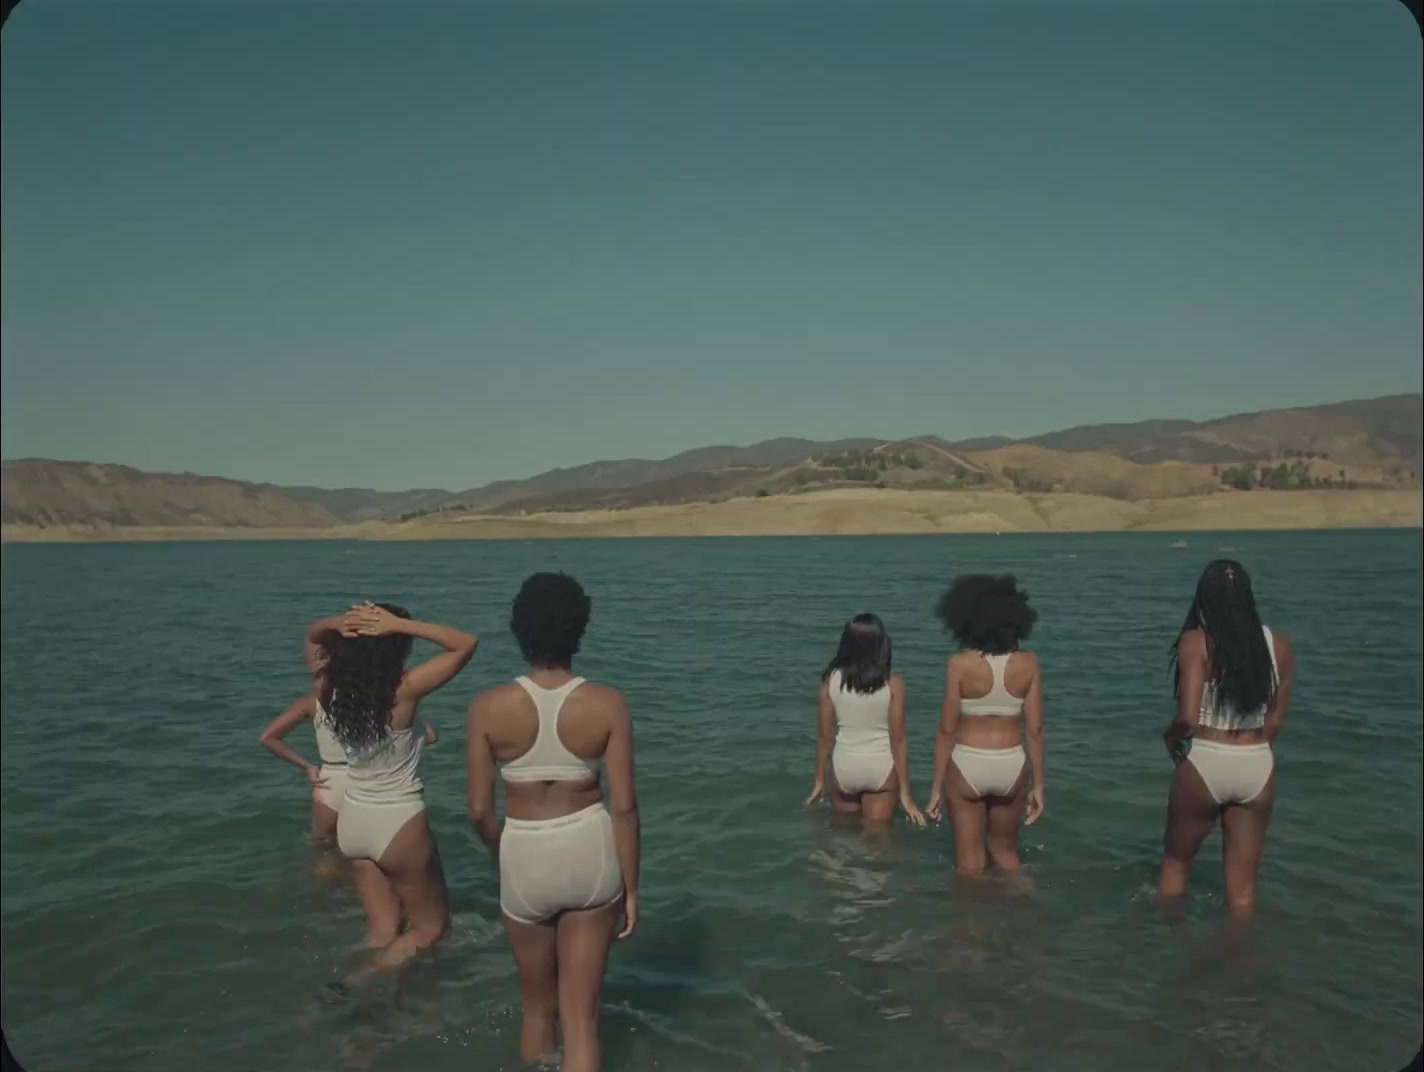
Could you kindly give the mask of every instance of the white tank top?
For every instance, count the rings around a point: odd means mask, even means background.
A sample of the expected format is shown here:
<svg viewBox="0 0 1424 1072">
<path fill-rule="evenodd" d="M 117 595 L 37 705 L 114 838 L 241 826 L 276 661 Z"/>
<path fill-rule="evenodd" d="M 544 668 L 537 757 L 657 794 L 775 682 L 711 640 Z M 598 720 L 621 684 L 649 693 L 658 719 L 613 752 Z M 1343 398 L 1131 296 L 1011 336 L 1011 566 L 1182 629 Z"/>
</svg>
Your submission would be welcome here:
<svg viewBox="0 0 1424 1072">
<path fill-rule="evenodd" d="M 345 751 L 332 730 L 329 716 L 319 701 L 317 701 L 315 714 L 312 720 L 318 752 L 323 765 L 343 766 L 347 764 L 347 757 Z"/>
<path fill-rule="evenodd" d="M 990 691 L 982 696 L 973 698 L 961 697 L 961 714 L 972 716 L 988 716 L 1017 717 L 1023 712 L 1024 699 L 1010 694 L 1005 684 L 1005 669 L 1013 653 L 980 654 L 989 665 L 992 675 L 992 685 Z"/>
<path fill-rule="evenodd" d="M 558 718 L 565 699 L 586 680 L 578 676 L 556 689 L 545 689 L 522 675 L 516 681 L 534 701 L 538 722 L 535 742 L 528 751 L 503 766 L 501 774 L 505 782 L 564 781 L 581 782 L 599 778 L 602 770 L 602 759 L 585 759 L 574 754 L 563 744 L 558 735 Z"/>
<path fill-rule="evenodd" d="M 364 803 L 381 804 L 398 802 L 421 794 L 423 786 L 417 772 L 425 736 L 425 727 L 417 718 L 410 727 L 400 730 L 390 729 L 380 741 L 360 749 L 342 746 L 348 764 L 347 799 Z"/>
<path fill-rule="evenodd" d="M 1243 713 L 1236 711 L 1228 705 L 1218 702 L 1214 682 L 1208 680 L 1203 689 L 1198 719 L 1199 726 L 1212 729 L 1228 731 L 1256 730 L 1264 727 L 1268 702 L 1255 711 Z M 1263 625 L 1263 631 L 1271 662 L 1273 683 L 1279 687 L 1279 670 L 1274 647 L 1272 630 Z"/>
<path fill-rule="evenodd" d="M 841 672 L 837 668 L 827 679 L 828 691 L 837 720 L 835 747 L 849 754 L 886 752 L 890 747 L 888 724 L 891 696 L 891 687 L 888 681 L 879 689 L 871 693 L 859 693 L 846 688 Z"/>
</svg>

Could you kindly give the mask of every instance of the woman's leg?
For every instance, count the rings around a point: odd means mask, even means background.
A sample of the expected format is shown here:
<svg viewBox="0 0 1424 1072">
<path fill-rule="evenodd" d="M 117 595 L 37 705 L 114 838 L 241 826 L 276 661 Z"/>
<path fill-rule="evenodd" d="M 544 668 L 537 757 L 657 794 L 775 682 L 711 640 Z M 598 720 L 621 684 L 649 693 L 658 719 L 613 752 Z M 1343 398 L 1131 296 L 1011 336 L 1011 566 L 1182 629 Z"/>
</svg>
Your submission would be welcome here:
<svg viewBox="0 0 1424 1072">
<path fill-rule="evenodd" d="M 602 988 L 609 950 L 621 905 L 615 902 L 604 907 L 563 913 L 557 922 L 557 975 L 559 1019 L 563 1034 L 564 1048 L 562 1069 L 566 1072 L 598 1072 L 601 1066 L 601 1050 L 599 1034 L 599 1016 Z"/>
<path fill-rule="evenodd" d="M 1159 895 L 1165 898 L 1179 898 L 1185 895 L 1192 863 L 1199 848 L 1212 829 L 1221 810 L 1189 757 L 1177 763 L 1169 796 L 1168 815 L 1164 839 L 1164 854 L 1159 877 Z"/>
<path fill-rule="evenodd" d="M 860 806 L 863 819 L 868 822 L 888 823 L 893 820 L 896 804 L 898 800 L 898 778 L 893 768 L 879 790 L 861 793 Z"/>
<path fill-rule="evenodd" d="M 350 872 L 368 922 L 367 945 L 372 948 L 383 948 L 399 937 L 401 926 L 401 905 L 387 877 L 373 861 L 353 858 L 350 862 Z"/>
<path fill-rule="evenodd" d="M 951 759 L 946 793 L 954 832 L 954 844 L 957 870 L 964 874 L 981 874 L 985 866 L 985 846 L 986 808 L 984 802 L 964 778 Z"/>
<path fill-rule="evenodd" d="M 312 839 L 319 841 L 331 841 L 335 839 L 339 815 L 338 811 L 319 801 L 314 800 L 312 810 Z"/>
<path fill-rule="evenodd" d="M 535 924 L 520 922 L 504 915 L 504 923 L 519 974 L 523 1014 L 520 1047 L 521 1059 L 526 1063 L 533 1063 L 549 1057 L 557 1051 L 556 1027 L 559 1011 L 559 975 L 556 921 Z"/>
<path fill-rule="evenodd" d="M 1029 764 L 1025 762 L 1023 771 L 1013 788 L 1007 796 L 986 798 L 988 851 L 993 864 L 1005 870 L 1016 870 L 1022 865 L 1018 853 L 1018 841 L 1025 814 L 1025 809 L 1031 776 Z"/>
<path fill-rule="evenodd" d="M 391 968 L 400 965 L 421 951 L 435 945 L 449 932 L 448 896 L 442 867 L 429 825 L 426 811 L 422 809 L 404 824 L 381 855 L 378 865 L 387 878 L 402 907 L 408 926 L 405 932 L 385 947 L 377 957 L 376 968 Z"/>
<path fill-rule="evenodd" d="M 827 772 L 827 780 L 830 792 L 830 798 L 833 810 L 840 813 L 860 813 L 860 794 L 850 794 L 843 792 L 836 778 L 833 764 Z"/>
<path fill-rule="evenodd" d="M 1225 808 L 1222 813 L 1223 859 L 1227 899 L 1232 913 L 1249 914 L 1254 908 L 1257 875 L 1272 814 L 1276 789 L 1275 776 L 1273 772 L 1261 793 L 1250 801 Z"/>
</svg>

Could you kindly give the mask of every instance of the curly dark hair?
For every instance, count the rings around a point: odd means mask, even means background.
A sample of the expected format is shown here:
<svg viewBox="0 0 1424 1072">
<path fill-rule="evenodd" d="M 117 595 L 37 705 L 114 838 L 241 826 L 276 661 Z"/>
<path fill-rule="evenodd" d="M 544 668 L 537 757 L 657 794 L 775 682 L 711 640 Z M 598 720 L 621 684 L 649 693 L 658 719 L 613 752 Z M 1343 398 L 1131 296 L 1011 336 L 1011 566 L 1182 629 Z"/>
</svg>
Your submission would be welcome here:
<svg viewBox="0 0 1424 1072">
<path fill-rule="evenodd" d="M 530 575 L 523 583 L 512 605 L 510 628 L 526 661 L 531 666 L 558 668 L 568 668 L 578 651 L 590 618 L 591 601 L 577 580 L 561 572 L 541 572 Z"/>
<path fill-rule="evenodd" d="M 1277 689 L 1276 674 L 1249 576 L 1243 565 L 1233 560 L 1221 559 L 1210 562 L 1199 578 L 1193 602 L 1170 652 L 1169 663 L 1174 680 L 1174 695 L 1179 695 L 1180 683 L 1178 652 L 1182 634 L 1199 628 L 1205 635 L 1212 676 L 1210 680 L 1218 703 L 1243 713 L 1259 710 L 1273 698 Z"/>
<path fill-rule="evenodd" d="M 991 654 L 1001 654 L 1014 651 L 1030 636 L 1038 614 L 1029 604 L 1028 592 L 1019 587 L 1014 575 L 967 574 L 956 577 L 937 602 L 936 615 L 964 648 Z"/>
<path fill-rule="evenodd" d="M 342 744 L 356 750 L 375 744 L 387 735 L 390 714 L 412 645 L 412 638 L 404 633 L 376 637 L 337 637 L 322 673 L 320 700 L 329 717 L 333 733 Z M 399 605 L 376 604 L 396 617 L 410 619 L 410 613 Z"/>
</svg>

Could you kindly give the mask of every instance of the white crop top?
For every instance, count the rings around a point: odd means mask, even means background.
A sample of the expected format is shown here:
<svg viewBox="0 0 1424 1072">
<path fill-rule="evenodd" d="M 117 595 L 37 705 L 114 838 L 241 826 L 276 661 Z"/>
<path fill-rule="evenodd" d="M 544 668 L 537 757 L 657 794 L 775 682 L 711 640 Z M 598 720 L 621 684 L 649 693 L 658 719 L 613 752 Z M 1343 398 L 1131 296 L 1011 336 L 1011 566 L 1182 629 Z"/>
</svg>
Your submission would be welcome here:
<svg viewBox="0 0 1424 1072">
<path fill-rule="evenodd" d="M 1269 702 L 1254 711 L 1243 713 L 1218 700 L 1214 682 L 1208 680 L 1204 685 L 1198 717 L 1198 724 L 1206 728 L 1227 731 L 1259 730 L 1264 726 Z M 1280 679 L 1272 633 L 1269 627 L 1263 626 L 1263 631 L 1271 662 L 1273 684 L 1278 687 Z"/>
<path fill-rule="evenodd" d="M 1016 717 L 1022 714 L 1025 699 L 1010 694 L 1005 684 L 1005 668 L 1014 653 L 987 654 L 980 652 L 981 657 L 988 663 L 992 673 L 992 686 L 989 692 L 977 698 L 961 697 L 961 713 L 970 716 L 991 716 Z"/>
<path fill-rule="evenodd" d="M 522 675 L 516 680 L 536 704 L 538 727 L 535 742 L 527 752 L 502 766 L 501 776 L 507 782 L 562 781 L 585 781 L 599 778 L 602 770 L 602 759 L 585 759 L 575 755 L 563 744 L 558 735 L 558 716 L 566 698 L 586 680 L 578 676 L 556 689 L 545 689 Z"/>
</svg>

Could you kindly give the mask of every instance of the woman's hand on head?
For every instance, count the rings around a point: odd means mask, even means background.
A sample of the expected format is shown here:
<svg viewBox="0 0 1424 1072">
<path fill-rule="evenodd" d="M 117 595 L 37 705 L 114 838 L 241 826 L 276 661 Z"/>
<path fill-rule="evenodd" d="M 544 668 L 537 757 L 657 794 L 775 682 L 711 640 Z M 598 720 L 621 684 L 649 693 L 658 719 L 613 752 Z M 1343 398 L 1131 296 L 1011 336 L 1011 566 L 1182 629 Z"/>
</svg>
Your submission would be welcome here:
<svg viewBox="0 0 1424 1072">
<path fill-rule="evenodd" d="M 343 633 L 354 637 L 377 637 L 390 635 L 398 631 L 403 620 L 371 602 L 351 607 L 343 619 Z"/>
</svg>

